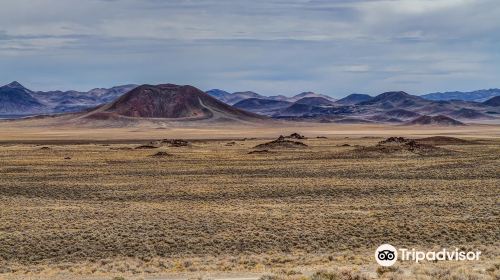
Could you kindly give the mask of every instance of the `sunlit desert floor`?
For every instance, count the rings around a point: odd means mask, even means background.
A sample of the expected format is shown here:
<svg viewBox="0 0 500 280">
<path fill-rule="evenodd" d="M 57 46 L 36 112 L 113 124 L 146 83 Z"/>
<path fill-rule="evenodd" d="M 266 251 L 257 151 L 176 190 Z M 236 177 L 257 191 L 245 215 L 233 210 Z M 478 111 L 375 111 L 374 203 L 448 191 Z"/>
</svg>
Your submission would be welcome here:
<svg viewBox="0 0 500 280">
<path fill-rule="evenodd" d="M 3 128 L 0 135 L 0 279 L 185 279 L 190 278 L 275 279 L 500 279 L 500 130 L 494 126 L 471 126 L 460 128 L 416 128 L 400 127 L 303 125 L 291 127 L 199 128 L 70 130 Z M 381 269 L 374 260 L 374 249 L 383 243 L 424 250 L 456 247 L 482 251 L 481 261 L 422 263 L 400 262 L 390 269 Z M 373 147 L 388 136 L 419 138 L 432 135 L 448 135 L 471 141 L 466 143 L 436 143 L 437 154 L 421 154 L 405 151 L 363 153 L 363 147 Z M 307 147 L 287 148 L 270 148 L 268 152 L 252 153 L 257 145 L 291 132 L 304 133 Z M 157 140 L 179 138 L 191 139 L 188 146 L 175 147 Z"/>
<path fill-rule="evenodd" d="M 438 135 L 490 138 L 500 138 L 500 124 L 471 124 L 464 126 L 411 126 L 395 125 L 361 124 L 303 123 L 298 122 L 276 121 L 259 125 L 245 125 L 228 123 L 224 124 L 191 124 L 187 122 L 162 123 L 144 122 L 130 127 L 126 127 L 91 126 L 59 125 L 58 122 L 52 123 L 45 119 L 35 119 L 23 121 L 0 121 L 0 142 L 12 141 L 17 143 L 35 140 L 71 141 L 80 143 L 111 140 L 125 142 L 131 140 L 152 140 L 166 138 L 209 139 L 273 138 L 281 134 L 286 135 L 297 131 L 313 137 L 320 136 L 413 136 L 418 137 Z"/>
</svg>

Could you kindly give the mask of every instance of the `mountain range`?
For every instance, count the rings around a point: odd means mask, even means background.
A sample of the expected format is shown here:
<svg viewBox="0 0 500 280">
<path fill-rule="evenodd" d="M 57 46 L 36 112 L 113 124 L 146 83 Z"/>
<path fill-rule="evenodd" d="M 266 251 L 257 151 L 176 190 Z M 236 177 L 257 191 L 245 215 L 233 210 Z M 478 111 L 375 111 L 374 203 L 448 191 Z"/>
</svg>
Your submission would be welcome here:
<svg viewBox="0 0 500 280">
<path fill-rule="evenodd" d="M 452 92 L 438 92 L 421 95 L 425 99 L 438 101 L 443 100 L 457 100 L 468 101 L 483 102 L 491 98 L 496 96 L 500 96 L 500 89 L 496 88 L 491 89 L 486 89 L 467 92 L 456 91 Z"/>
<path fill-rule="evenodd" d="M 304 92 L 291 97 L 281 95 L 273 96 L 266 96 L 250 91 L 237 92 L 231 93 L 217 89 L 204 92 L 194 87 L 169 84 L 155 85 L 126 85 L 109 88 L 94 89 L 87 92 L 71 91 L 61 91 L 37 92 L 27 89 L 17 82 L 0 87 L 0 115 L 26 115 L 79 113 L 79 118 L 90 119 L 129 119 L 133 118 L 191 120 L 204 120 L 208 119 L 250 121 L 264 120 L 270 117 L 277 119 L 288 120 L 348 123 L 391 123 L 459 125 L 463 122 L 470 122 L 498 120 L 500 116 L 499 95 L 482 102 L 458 100 L 433 100 L 399 91 L 386 92 L 375 96 L 363 94 L 352 94 L 338 100 L 325 95 L 309 92 Z M 477 98 L 484 97 L 484 91 L 477 91 Z"/>
<path fill-rule="evenodd" d="M 460 120 L 467 121 L 487 120 L 496 119 L 500 112 L 495 100 L 489 100 L 484 103 L 454 100 L 448 101 L 437 101 L 429 100 L 400 91 L 382 93 L 374 97 L 361 94 L 352 94 L 335 102 L 319 97 L 306 97 L 293 102 L 254 98 L 246 99 L 233 105 L 237 108 L 280 119 L 301 120 L 306 120 L 326 122 L 353 123 L 367 123 L 371 122 L 378 123 L 404 123 L 423 116 L 421 124 L 432 124 L 441 122 L 448 125 L 458 124 Z M 448 118 L 456 118 L 457 122 L 442 118 L 438 118 L 427 121 L 425 117 L 439 115 Z"/>
<path fill-rule="evenodd" d="M 291 97 L 283 96 L 285 95 L 265 96 L 251 91 L 237 92 L 231 93 L 218 89 L 213 89 L 206 91 L 206 93 L 221 101 L 230 105 L 233 105 L 241 101 L 251 98 L 263 99 L 270 100 L 281 101 L 294 102 L 307 97 L 321 97 L 327 99 L 331 101 L 335 101 L 335 99 L 329 96 L 312 92 L 303 92 Z"/>
<path fill-rule="evenodd" d="M 97 88 L 86 92 L 72 91 L 51 91 L 45 92 L 39 91 L 35 92 L 26 88 L 19 83 L 15 81 L 4 86 L 0 87 L 0 115 L 15 115 L 52 114 L 73 112 L 77 112 L 108 103 L 114 100 L 129 91 L 138 86 L 136 85 L 125 85 L 108 88 Z"/>
<path fill-rule="evenodd" d="M 18 115 L 35 114 L 45 112 L 47 109 L 47 107 L 33 96 L 33 92 L 25 88 L 20 84 L 15 81 L 4 86 L 0 87 L 0 114 L 8 115 L 10 114 L 14 115 Z"/>
<path fill-rule="evenodd" d="M 104 104 L 109 103 L 129 91 L 138 86 L 136 85 L 123 85 L 110 88 L 99 88 L 93 89 L 87 92 L 68 91 L 33 92 L 31 95 L 41 103 L 47 106 L 49 112 L 52 113 L 76 112 Z"/>
<path fill-rule="evenodd" d="M 496 107 L 500 106 L 500 96 L 495 96 L 497 97 L 494 97 L 484 102 L 482 102 L 486 105 Z"/>
</svg>

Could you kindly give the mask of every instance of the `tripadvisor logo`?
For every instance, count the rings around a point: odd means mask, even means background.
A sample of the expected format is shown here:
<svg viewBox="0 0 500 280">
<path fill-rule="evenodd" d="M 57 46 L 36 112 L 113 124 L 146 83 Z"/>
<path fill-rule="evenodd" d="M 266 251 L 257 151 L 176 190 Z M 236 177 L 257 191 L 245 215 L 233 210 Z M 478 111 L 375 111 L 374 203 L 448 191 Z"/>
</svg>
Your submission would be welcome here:
<svg viewBox="0 0 500 280">
<path fill-rule="evenodd" d="M 395 264 L 397 260 L 397 251 L 395 247 L 389 244 L 384 244 L 380 246 L 376 250 L 375 254 L 375 258 L 378 264 L 382 266 L 391 266 Z"/>
<path fill-rule="evenodd" d="M 375 259 L 380 266 L 391 266 L 395 264 L 398 259 L 398 255 L 401 261 L 413 261 L 417 263 L 424 260 L 431 261 L 442 261 L 446 260 L 453 261 L 468 261 L 479 260 L 482 251 L 461 251 L 457 248 L 450 250 L 445 248 L 438 251 L 418 251 L 413 248 L 411 250 L 404 248 L 397 249 L 393 246 L 389 244 L 383 244 L 376 249 L 375 254 Z"/>
</svg>

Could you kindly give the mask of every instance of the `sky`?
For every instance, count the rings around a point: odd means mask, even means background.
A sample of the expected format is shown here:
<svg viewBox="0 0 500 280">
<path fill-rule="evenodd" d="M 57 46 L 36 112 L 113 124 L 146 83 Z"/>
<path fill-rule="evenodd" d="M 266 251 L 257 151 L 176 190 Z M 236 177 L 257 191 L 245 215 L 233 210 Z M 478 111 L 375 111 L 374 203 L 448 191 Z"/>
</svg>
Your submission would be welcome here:
<svg viewBox="0 0 500 280">
<path fill-rule="evenodd" d="M 279 94 L 293 95 L 307 90 L 339 97 L 352 93 L 378 94 L 386 91 L 401 90 L 414 94 L 442 91 L 469 90 L 500 87 L 500 1 L 494 0 L 240 0 L 2 0 L 0 12 L 0 85 L 16 80 L 32 90 L 81 90 L 125 84 L 156 84 L 165 83 L 190 84 L 204 90 L 217 88 L 232 92 L 250 90 L 269 95 Z"/>
</svg>

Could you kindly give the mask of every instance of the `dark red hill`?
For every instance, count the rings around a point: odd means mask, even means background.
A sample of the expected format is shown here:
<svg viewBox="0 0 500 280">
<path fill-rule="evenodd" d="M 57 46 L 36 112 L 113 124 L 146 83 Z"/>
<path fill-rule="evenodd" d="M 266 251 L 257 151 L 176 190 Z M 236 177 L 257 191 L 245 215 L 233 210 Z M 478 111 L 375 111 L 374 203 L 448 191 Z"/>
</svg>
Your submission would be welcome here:
<svg viewBox="0 0 500 280">
<path fill-rule="evenodd" d="M 239 120 L 261 120 L 266 118 L 264 117 L 234 108 L 214 98 L 202 91 L 192 86 L 186 85 L 163 84 L 159 85 L 143 85 L 136 88 L 125 94 L 113 102 L 98 108 L 90 112 L 86 117 L 102 119 L 106 119 L 112 117 L 149 118 L 174 119 L 183 120 L 212 119 Z"/>
</svg>

